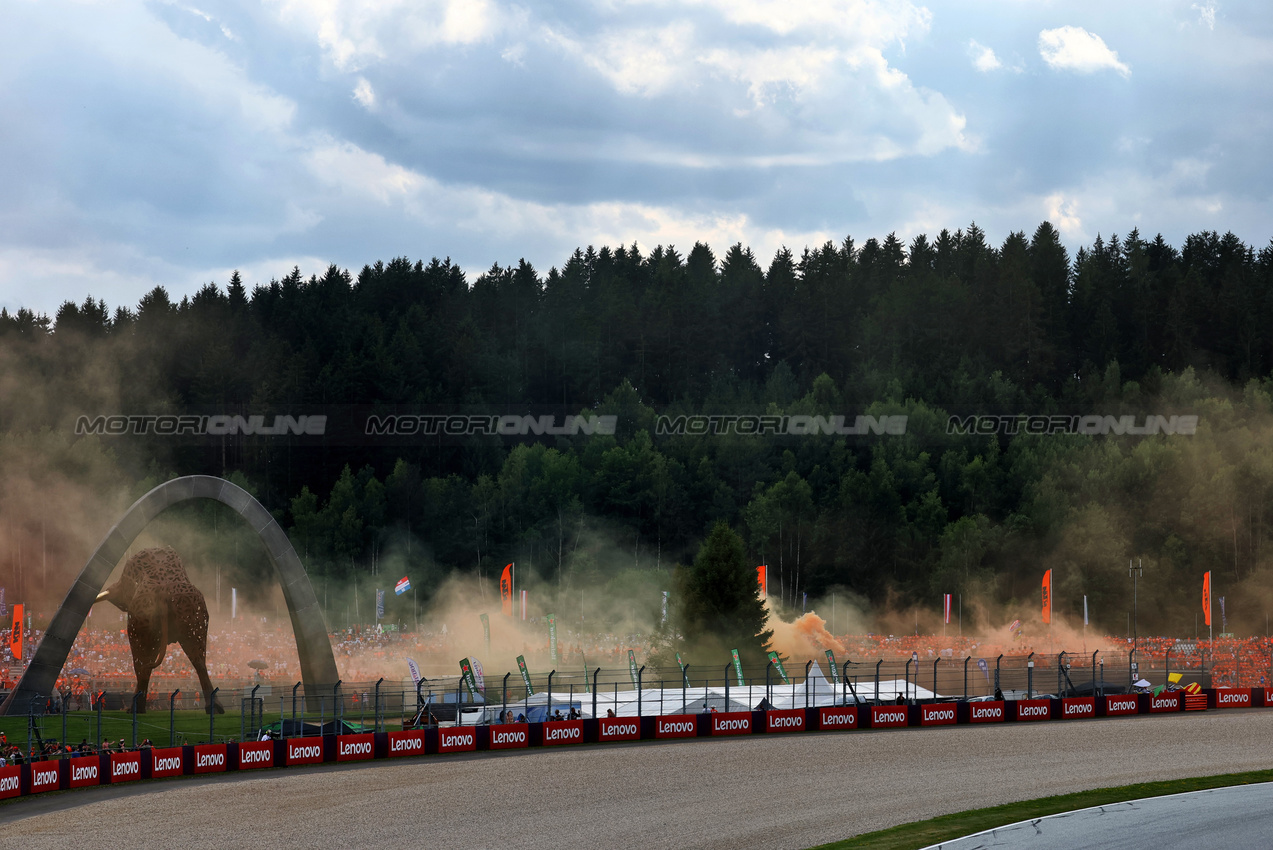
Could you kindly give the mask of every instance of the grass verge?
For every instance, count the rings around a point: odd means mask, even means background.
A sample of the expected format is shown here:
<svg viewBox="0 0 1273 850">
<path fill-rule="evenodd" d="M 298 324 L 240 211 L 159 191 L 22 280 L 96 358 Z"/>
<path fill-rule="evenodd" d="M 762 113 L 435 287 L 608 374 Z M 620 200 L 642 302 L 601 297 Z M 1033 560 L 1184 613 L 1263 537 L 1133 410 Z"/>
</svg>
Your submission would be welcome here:
<svg viewBox="0 0 1273 850">
<path fill-rule="evenodd" d="M 1224 787 L 1273 781 L 1273 770 L 1268 770 L 1128 785 L 1047 797 L 951 814 L 861 835 L 842 841 L 824 845 L 814 850 L 913 850 L 996 827 L 1040 817 L 1074 810 L 1144 798 Z"/>
</svg>

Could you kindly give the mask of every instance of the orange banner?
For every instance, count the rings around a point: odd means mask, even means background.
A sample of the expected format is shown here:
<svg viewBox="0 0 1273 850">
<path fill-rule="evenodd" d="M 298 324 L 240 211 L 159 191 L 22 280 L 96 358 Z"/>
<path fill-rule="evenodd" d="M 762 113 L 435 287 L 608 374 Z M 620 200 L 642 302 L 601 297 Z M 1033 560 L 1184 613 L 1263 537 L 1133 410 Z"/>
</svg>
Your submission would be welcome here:
<svg viewBox="0 0 1273 850">
<path fill-rule="evenodd" d="M 767 565 L 762 565 L 757 567 L 757 571 L 759 591 L 762 598 L 767 597 Z"/>
<path fill-rule="evenodd" d="M 502 609 L 502 613 L 507 616 L 513 617 L 512 574 L 513 564 L 509 563 L 504 570 L 500 582 L 500 586 Z"/>
<path fill-rule="evenodd" d="M 14 659 L 20 661 L 23 657 L 23 624 L 24 608 L 23 604 L 19 603 L 13 606 L 13 623 L 10 638 L 10 648 Z"/>
<path fill-rule="evenodd" d="M 1052 570 L 1048 569 L 1045 573 L 1042 584 L 1042 622 L 1046 624 L 1051 624 L 1052 604 Z"/>
<path fill-rule="evenodd" d="M 1211 601 L 1211 571 L 1204 572 L 1202 603 L 1204 619 L 1204 625 L 1212 626 Z"/>
</svg>

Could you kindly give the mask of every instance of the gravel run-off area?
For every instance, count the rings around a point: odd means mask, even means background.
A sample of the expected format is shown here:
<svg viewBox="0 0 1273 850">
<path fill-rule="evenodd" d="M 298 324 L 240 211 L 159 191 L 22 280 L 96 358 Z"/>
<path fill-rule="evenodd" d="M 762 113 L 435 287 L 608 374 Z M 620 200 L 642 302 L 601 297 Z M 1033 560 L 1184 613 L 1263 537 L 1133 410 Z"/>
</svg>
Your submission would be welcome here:
<svg viewBox="0 0 1273 850">
<path fill-rule="evenodd" d="M 812 733 L 552 748 L 279 770 L 149 782 L 65 792 L 0 804 L 1 843 L 29 850 L 94 846 L 139 848 L 334 847 L 546 848 L 806 848 L 861 833 L 947 813 L 1050 795 L 1129 783 L 1273 768 L 1273 710 L 1234 710 L 1170 716 L 872 731 Z"/>
</svg>

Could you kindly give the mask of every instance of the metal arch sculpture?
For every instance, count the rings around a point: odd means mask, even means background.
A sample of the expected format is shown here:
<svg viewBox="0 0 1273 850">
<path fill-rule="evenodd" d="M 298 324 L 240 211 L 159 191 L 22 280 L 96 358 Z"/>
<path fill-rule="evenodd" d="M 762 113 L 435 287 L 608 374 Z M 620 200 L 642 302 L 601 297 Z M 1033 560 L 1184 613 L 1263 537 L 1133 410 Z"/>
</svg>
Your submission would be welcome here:
<svg viewBox="0 0 1273 850">
<path fill-rule="evenodd" d="M 336 683 L 338 676 L 326 625 L 307 574 L 287 536 L 268 511 L 246 491 L 231 482 L 214 476 L 195 475 L 178 478 L 160 484 L 135 502 L 101 542 L 80 573 L 51 622 L 20 681 L 0 707 L 0 717 L 14 711 L 25 713 L 32 699 L 50 694 L 88 613 L 111 573 L 146 526 L 160 513 L 173 505 L 201 498 L 217 500 L 235 510 L 259 536 L 281 584 L 293 627 L 306 693 L 316 694 L 318 685 Z"/>
</svg>

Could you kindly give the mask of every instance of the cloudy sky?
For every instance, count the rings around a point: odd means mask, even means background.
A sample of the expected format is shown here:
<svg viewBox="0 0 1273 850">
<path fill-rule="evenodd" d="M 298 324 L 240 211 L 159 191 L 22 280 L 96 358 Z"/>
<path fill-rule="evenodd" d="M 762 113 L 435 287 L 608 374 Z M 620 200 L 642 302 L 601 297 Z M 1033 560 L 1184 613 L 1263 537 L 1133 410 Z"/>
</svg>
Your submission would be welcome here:
<svg viewBox="0 0 1273 850">
<path fill-rule="evenodd" d="M 995 242 L 1050 219 L 1073 249 L 1103 233 L 1161 233 L 1175 244 L 1196 230 L 1231 230 L 1259 248 L 1273 238 L 1273 18 L 1266 3 L 1219 0 L 960 0 L 923 5 L 905 0 L 615 0 L 545 3 L 492 0 L 148 0 L 0 0 L 0 306 L 54 312 L 62 301 L 92 296 L 128 306 L 156 284 L 178 297 L 240 269 L 249 285 L 285 275 L 296 264 L 308 276 L 333 262 L 354 271 L 378 259 L 452 257 L 472 275 L 525 257 L 544 272 L 582 244 L 711 244 L 719 253 L 740 240 L 767 262 L 776 249 L 895 233 L 905 238 L 977 222 Z"/>
</svg>

